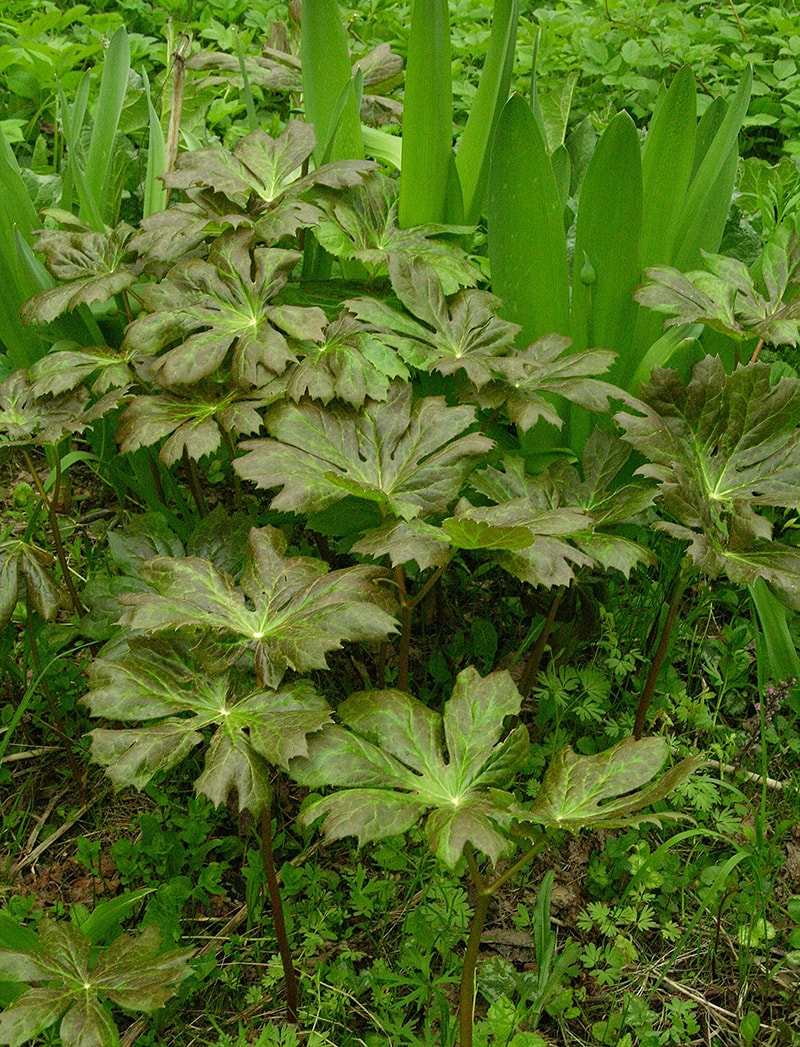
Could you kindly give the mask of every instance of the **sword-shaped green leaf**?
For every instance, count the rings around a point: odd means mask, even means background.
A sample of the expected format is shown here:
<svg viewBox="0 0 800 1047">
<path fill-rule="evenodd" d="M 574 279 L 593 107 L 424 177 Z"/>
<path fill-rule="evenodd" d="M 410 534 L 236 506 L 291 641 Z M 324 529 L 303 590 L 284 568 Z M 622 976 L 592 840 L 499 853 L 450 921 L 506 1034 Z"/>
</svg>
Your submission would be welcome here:
<svg viewBox="0 0 800 1047">
<path fill-rule="evenodd" d="M 502 316 L 522 327 L 519 344 L 524 346 L 550 333 L 566 334 L 569 330 L 569 282 L 563 212 L 558 189 L 541 130 L 530 108 L 521 96 L 515 95 L 505 106 L 497 125 L 490 164 L 488 194 L 489 252 L 492 275 L 492 291 L 503 300 Z"/>
<path fill-rule="evenodd" d="M 125 28 L 120 25 L 111 39 L 104 63 L 99 93 L 95 110 L 85 174 L 86 187 L 98 210 L 104 218 L 109 218 L 107 184 L 114 154 L 114 141 L 127 89 L 130 66 L 130 46 Z"/>
<path fill-rule="evenodd" d="M 446 218 L 446 204 L 453 133 L 450 26 L 447 0 L 413 0 L 409 38 L 402 136 L 402 160 L 399 205 L 399 223 L 402 229 L 421 224 L 444 222 Z"/>
<path fill-rule="evenodd" d="M 472 103 L 469 116 L 459 143 L 456 162 L 463 198 L 465 222 L 471 225 L 477 223 L 486 198 L 491 141 L 502 109 L 507 99 L 513 64 L 519 8 L 519 0 L 495 0 L 491 33 L 487 55 L 477 92 Z"/>
<path fill-rule="evenodd" d="M 314 126 L 316 138 L 315 159 L 318 165 L 329 160 L 358 159 L 364 156 L 359 109 L 355 92 L 349 92 L 340 113 L 336 113 L 341 94 L 353 78 L 345 31 L 342 23 L 337 0 L 315 0 L 302 5 L 301 38 L 301 51 L 305 118 Z M 325 158 L 326 150 L 330 145 L 330 154 Z"/>
</svg>

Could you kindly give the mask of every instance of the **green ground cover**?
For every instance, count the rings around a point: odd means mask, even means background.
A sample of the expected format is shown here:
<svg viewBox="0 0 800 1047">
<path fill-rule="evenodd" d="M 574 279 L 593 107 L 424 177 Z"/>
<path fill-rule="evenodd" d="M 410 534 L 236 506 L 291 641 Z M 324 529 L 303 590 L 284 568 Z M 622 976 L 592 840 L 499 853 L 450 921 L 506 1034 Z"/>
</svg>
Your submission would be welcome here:
<svg viewBox="0 0 800 1047">
<path fill-rule="evenodd" d="M 0 31 L 0 1044 L 408 1047 L 783 1045 L 800 1044 L 800 693 L 798 659 L 800 453 L 799 14 L 794 4 L 474 1 L 271 2 L 35 4 L 8 0 Z"/>
</svg>

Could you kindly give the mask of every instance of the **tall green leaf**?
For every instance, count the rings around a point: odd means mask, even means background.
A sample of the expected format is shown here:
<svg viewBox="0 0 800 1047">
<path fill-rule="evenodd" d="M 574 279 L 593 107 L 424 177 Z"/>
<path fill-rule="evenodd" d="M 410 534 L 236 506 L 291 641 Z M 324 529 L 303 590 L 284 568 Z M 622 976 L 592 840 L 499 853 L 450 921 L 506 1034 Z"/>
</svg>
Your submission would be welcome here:
<svg viewBox="0 0 800 1047">
<path fill-rule="evenodd" d="M 399 223 L 402 228 L 422 224 L 443 222 L 446 217 L 446 205 L 452 145 L 452 93 L 450 27 L 447 0 L 414 0 L 409 37 L 402 138 L 402 161 L 399 206 Z"/>
<path fill-rule="evenodd" d="M 578 214 L 572 288 L 571 331 L 574 351 L 594 347 L 611 350 L 619 354 L 612 371 L 612 381 L 627 372 L 633 363 L 629 357 L 638 308 L 631 295 L 641 277 L 640 242 L 642 223 L 642 176 L 641 157 L 637 129 L 628 114 L 623 112 L 613 119 L 600 139 L 586 173 L 581 192 Z"/>
<path fill-rule="evenodd" d="M 314 125 L 316 138 L 315 159 L 319 166 L 333 136 L 333 143 L 327 160 L 361 159 L 364 155 L 359 110 L 355 93 L 349 94 L 340 115 L 335 116 L 338 101 L 342 92 L 353 79 L 345 31 L 341 19 L 337 0 L 314 0 L 302 5 L 301 36 L 301 51 L 305 118 Z"/>
<path fill-rule="evenodd" d="M 470 113 L 459 144 L 456 162 L 463 198 L 465 220 L 467 224 L 476 224 L 485 203 L 491 141 L 503 106 L 507 100 L 513 64 L 519 8 L 519 0 L 495 0 L 491 34 L 487 56 L 477 92 L 471 106 Z"/>
<path fill-rule="evenodd" d="M 112 37 L 105 59 L 98 98 L 95 111 L 85 173 L 86 187 L 101 214 L 105 217 L 114 217 L 109 215 L 107 187 L 114 153 L 114 141 L 127 89 L 130 66 L 130 46 L 125 28 L 121 25 Z M 82 213 L 82 217 L 90 217 Z"/>
<path fill-rule="evenodd" d="M 167 201 L 167 193 L 165 185 L 157 178 L 166 171 L 166 145 L 163 131 L 158 114 L 152 102 L 149 82 L 146 72 L 142 70 L 149 115 L 148 142 L 148 158 L 145 176 L 143 211 L 144 218 L 165 209 Z"/>
<path fill-rule="evenodd" d="M 708 242 L 709 235 L 719 223 L 712 220 L 722 205 L 727 213 L 730 197 L 723 201 L 720 192 L 726 182 L 721 182 L 722 173 L 728 174 L 731 164 L 731 154 L 735 150 L 739 132 L 748 107 L 752 85 L 752 70 L 748 69 L 736 93 L 728 106 L 719 128 L 702 156 L 697 152 L 699 163 L 689 185 L 675 241 L 678 246 L 674 263 L 680 269 L 693 268 L 699 263 L 701 250 L 716 251 L 719 243 Z M 698 128 L 698 144 L 702 144 L 701 128 Z M 704 221 L 698 222 L 698 215 L 705 215 Z"/>
<path fill-rule="evenodd" d="M 569 281 L 563 211 L 555 178 L 541 130 L 529 106 L 520 95 L 515 95 L 505 106 L 499 120 L 492 150 L 488 189 L 489 255 L 491 264 L 493 292 L 503 300 L 503 317 L 521 326 L 520 345 L 526 345 L 550 333 L 566 334 L 569 329 Z"/>
</svg>

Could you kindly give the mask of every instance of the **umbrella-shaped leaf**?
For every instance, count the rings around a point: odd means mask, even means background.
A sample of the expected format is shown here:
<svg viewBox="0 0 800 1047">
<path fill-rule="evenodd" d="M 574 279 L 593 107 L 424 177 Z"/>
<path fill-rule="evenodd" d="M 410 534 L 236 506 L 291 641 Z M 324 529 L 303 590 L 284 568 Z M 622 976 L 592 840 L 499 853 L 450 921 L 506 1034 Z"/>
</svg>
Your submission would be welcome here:
<svg viewBox="0 0 800 1047">
<path fill-rule="evenodd" d="M 772 386 L 769 365 L 757 363 L 739 367 L 728 376 L 719 358 L 709 356 L 695 366 L 688 387 L 677 372 L 655 368 L 649 386 L 643 388 L 639 416 L 623 412 L 615 417 L 624 430 L 623 438 L 643 454 L 649 462 L 638 471 L 659 481 L 658 499 L 677 522 L 659 525 L 691 543 L 688 552 L 703 569 L 713 575 L 726 571 L 736 580 L 754 581 L 759 576 L 785 586 L 791 592 L 798 591 L 795 551 L 771 542 L 772 528 L 768 519 L 755 512 L 757 506 L 795 507 L 800 479 L 800 380 L 785 377 Z"/>
<path fill-rule="evenodd" d="M 402 303 L 415 319 L 402 315 L 385 303 L 373 298 L 352 299 L 347 305 L 354 313 L 380 330 L 382 338 L 397 349 L 409 363 L 445 374 L 463 370 L 478 389 L 500 374 L 494 365 L 497 357 L 514 352 L 514 341 L 520 327 L 496 317 L 501 301 L 486 291 L 461 290 L 448 301 L 442 280 L 433 265 L 423 260 L 399 256 L 390 258 L 388 266 L 393 288 Z"/>
<path fill-rule="evenodd" d="M 453 235 L 465 230 L 449 225 L 426 224 L 400 229 L 397 222 L 398 182 L 376 172 L 345 195 L 327 194 L 317 202 L 323 207 L 327 216 L 315 228 L 315 235 L 323 247 L 334 256 L 361 261 L 373 275 L 385 274 L 390 258 L 402 258 L 409 262 L 419 258 L 430 264 L 439 276 L 447 294 L 455 293 L 459 287 L 475 286 L 481 274 L 468 260 L 465 251 L 453 241 Z"/>
<path fill-rule="evenodd" d="M 610 397 L 624 398 L 624 394 L 614 386 L 595 377 L 609 369 L 615 354 L 604 350 L 589 350 L 571 353 L 569 339 L 559 335 L 547 335 L 513 356 L 498 357 L 492 365 L 503 378 L 482 388 L 478 400 L 482 405 L 496 408 L 504 405 L 508 418 L 527 432 L 540 418 L 560 428 L 563 422 L 552 402 L 552 394 L 556 394 L 591 411 L 605 411 Z"/>
<path fill-rule="evenodd" d="M 288 374 L 288 393 L 296 402 L 306 395 L 327 404 L 335 397 L 360 408 L 366 399 L 387 400 L 392 379 L 408 379 L 409 372 L 393 348 L 345 310 L 326 327 L 318 344 L 303 346 L 304 357 Z"/>
<path fill-rule="evenodd" d="M 304 680 L 275 691 L 256 688 L 246 677 L 212 664 L 207 668 L 199 663 L 200 649 L 190 652 L 185 643 L 131 639 L 128 650 L 117 657 L 97 658 L 89 671 L 93 688 L 83 699 L 94 715 L 121 721 L 158 721 L 134 728 L 97 729 L 92 732 L 92 755 L 118 787 L 132 785 L 142 789 L 156 772 L 172 769 L 195 747 L 202 743 L 209 728 L 216 729 L 205 753 L 204 768 L 195 787 L 219 806 L 235 789 L 240 808 L 257 812 L 263 808 L 269 796 L 268 764 L 285 767 L 290 759 L 307 754 L 306 736 L 330 722 L 328 705 Z"/>
<path fill-rule="evenodd" d="M 522 700 L 508 673 L 499 672 L 482 679 L 473 667 L 461 672 L 442 716 L 401 691 L 362 692 L 347 699 L 336 711 L 345 727 L 329 727 L 309 738 L 309 757 L 292 762 L 291 772 L 302 784 L 342 786 L 341 790 L 311 804 L 301 816 L 307 825 L 324 816 L 323 830 L 328 838 L 356 835 L 360 844 L 403 832 L 425 815 L 429 847 L 449 869 L 455 867 L 467 841 L 496 861 L 510 847 L 505 831 L 510 823 L 510 797 L 498 790 L 508 784 L 528 753 L 527 729 L 517 726 L 501 741 L 506 716 L 517 714 Z"/>
<path fill-rule="evenodd" d="M 642 809 L 662 799 L 677 786 L 686 780 L 703 761 L 700 756 L 683 760 L 653 782 L 668 755 L 668 745 L 663 738 L 626 739 L 606 751 L 592 756 L 577 755 L 568 745 L 556 753 L 549 764 L 536 799 L 528 812 L 528 820 L 537 824 L 576 831 L 582 828 L 620 827 L 642 821 L 658 822 L 662 819 L 681 817 L 680 813 L 641 814 Z"/>
<path fill-rule="evenodd" d="M 278 530 L 269 527 L 250 530 L 248 563 L 238 588 L 231 577 L 203 559 L 158 557 L 143 565 L 139 572 L 153 591 L 124 597 L 131 606 L 120 621 L 134 630 L 153 634 L 183 630 L 190 635 L 212 637 L 225 648 L 231 665 L 246 649 L 253 652 L 259 681 L 276 688 L 288 668 L 303 671 L 327 667 L 326 654 L 341 647 L 343 640 L 380 640 L 393 630 L 392 601 L 386 589 L 379 587 L 385 573 L 378 568 L 359 566 L 331 572 L 323 561 L 304 557 L 283 557 L 286 541 Z"/>
<path fill-rule="evenodd" d="M 322 310 L 269 304 L 282 288 L 300 257 L 296 252 L 274 249 L 251 249 L 251 233 L 230 233 L 218 241 L 208 262 L 193 257 L 175 267 L 166 280 L 148 289 L 143 296 L 150 313 L 134 322 L 126 336 L 125 347 L 150 356 L 177 341 L 151 365 L 160 383 L 170 387 L 190 385 L 215 374 L 227 361 L 235 384 L 245 389 L 266 384 L 296 359 L 286 337 L 320 340 L 326 319 Z"/>
<path fill-rule="evenodd" d="M 162 951 L 158 930 L 149 926 L 136 938 L 123 933 L 93 961 L 92 943 L 80 928 L 69 922 L 57 922 L 45 917 L 39 924 L 37 947 L 29 953 L 17 953 L 0 948 L 0 971 L 21 981 L 36 983 L 15 1000 L 0 1016 L 0 1043 L 15 1047 L 33 1038 L 63 1015 L 59 1031 L 63 1047 L 118 1047 L 120 1034 L 102 1000 L 108 999 L 127 1010 L 148 1012 L 159 1008 L 175 993 L 177 985 L 192 974 L 188 961 L 193 950 L 179 949 Z"/>
<path fill-rule="evenodd" d="M 272 508 L 313 513 L 351 494 L 377 502 L 385 515 L 409 520 L 420 515 L 444 511 L 457 498 L 462 482 L 480 455 L 492 448 L 494 442 L 477 433 L 461 435 L 475 420 L 474 407 L 448 407 L 442 398 L 426 398 L 412 405 L 413 392 L 410 384 L 395 383 L 386 402 L 368 402 L 359 414 L 343 408 L 323 408 L 313 404 L 282 404 L 269 414 L 266 426 L 274 439 L 249 441 L 241 445 L 248 453 L 234 463 L 238 474 L 262 487 L 283 487 L 272 501 Z"/>
<path fill-rule="evenodd" d="M 84 231 L 40 230 L 37 234 L 35 249 L 44 253 L 47 268 L 60 282 L 58 286 L 39 292 L 27 301 L 20 312 L 26 322 L 50 322 L 66 311 L 97 301 L 106 301 L 134 284 L 142 268 L 126 245 L 134 229 L 123 223 L 107 233 Z"/>
</svg>

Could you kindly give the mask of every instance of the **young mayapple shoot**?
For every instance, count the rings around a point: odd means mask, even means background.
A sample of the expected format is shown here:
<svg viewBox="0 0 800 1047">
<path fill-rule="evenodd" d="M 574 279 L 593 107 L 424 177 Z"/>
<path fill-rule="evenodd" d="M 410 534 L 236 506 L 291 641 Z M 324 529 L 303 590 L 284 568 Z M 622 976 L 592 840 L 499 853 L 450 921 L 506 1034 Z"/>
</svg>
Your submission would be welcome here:
<svg viewBox="0 0 800 1047">
<path fill-rule="evenodd" d="M 668 755 L 667 743 L 660 738 L 627 739 L 608 751 L 592 757 L 578 756 L 567 748 L 554 755 L 533 805 L 520 804 L 508 787 L 528 758 L 528 731 L 522 724 L 505 731 L 505 719 L 519 713 L 522 699 L 508 672 L 495 672 L 482 679 L 473 667 L 461 672 L 441 715 L 400 690 L 364 691 L 350 696 L 335 711 L 340 725 L 328 725 L 308 738 L 308 755 L 291 761 L 291 775 L 308 787 L 339 786 L 336 792 L 311 802 L 301 814 L 301 822 L 311 824 L 322 817 L 322 830 L 329 841 L 353 834 L 361 845 L 404 832 L 422 820 L 430 849 L 448 870 L 454 871 L 464 856 L 477 896 L 460 985 L 459 1023 L 461 1047 L 471 1047 L 475 972 L 482 929 L 491 896 L 548 843 L 547 830 L 618 826 L 681 816 L 672 814 L 639 814 L 687 778 L 701 761 L 686 759 L 649 786 Z M 479 866 L 475 851 L 485 855 L 493 867 L 521 842 L 525 853 L 503 872 L 488 878 Z"/>
</svg>

